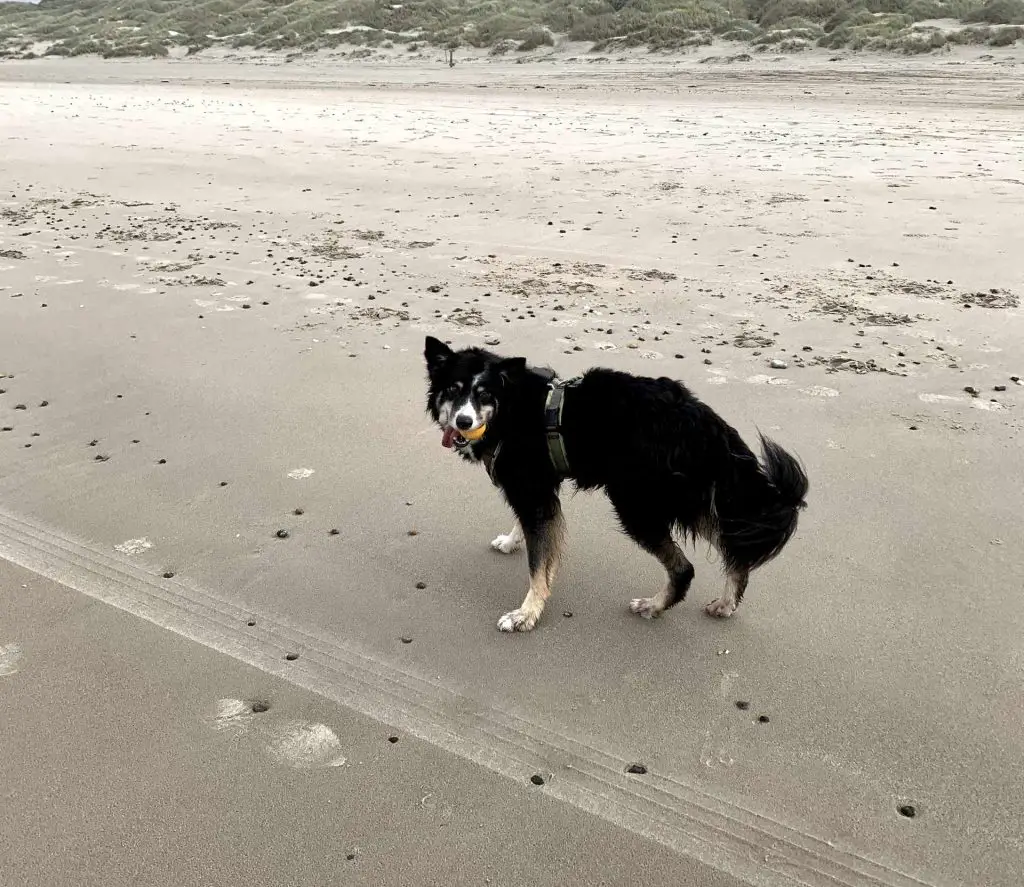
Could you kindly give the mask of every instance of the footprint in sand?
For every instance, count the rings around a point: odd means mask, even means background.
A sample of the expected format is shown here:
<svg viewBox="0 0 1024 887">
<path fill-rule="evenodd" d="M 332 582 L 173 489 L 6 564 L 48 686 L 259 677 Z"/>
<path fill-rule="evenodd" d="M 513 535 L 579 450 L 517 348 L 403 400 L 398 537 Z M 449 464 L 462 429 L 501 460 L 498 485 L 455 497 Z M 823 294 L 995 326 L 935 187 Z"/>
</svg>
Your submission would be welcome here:
<svg viewBox="0 0 1024 887">
<path fill-rule="evenodd" d="M 265 753 L 276 763 L 298 769 L 312 769 L 343 766 L 347 760 L 342 751 L 341 741 L 332 729 L 325 724 L 291 720 L 279 720 L 270 715 L 268 703 L 230 698 L 224 698 L 217 701 L 213 718 L 213 728 L 219 732 L 228 732 L 239 737 L 248 737 L 259 743 Z"/>
<path fill-rule="evenodd" d="M 116 550 L 124 554 L 133 555 L 139 554 L 152 548 L 153 544 L 145 537 L 142 537 L 134 539 L 130 539 L 114 546 Z"/>
<path fill-rule="evenodd" d="M 921 393 L 918 396 L 919 400 L 928 403 L 957 402 L 963 402 L 965 399 L 961 397 L 941 394 Z"/>
<path fill-rule="evenodd" d="M 800 392 L 814 397 L 832 398 L 838 396 L 840 392 L 835 389 L 824 386 L 819 386 L 815 385 L 799 389 Z"/>
<path fill-rule="evenodd" d="M 747 377 L 745 381 L 749 384 L 761 384 L 777 386 L 786 386 L 792 384 L 792 380 L 784 378 L 771 376 L 766 374 L 758 374 Z"/>
<path fill-rule="evenodd" d="M 12 643 L 5 646 L 0 645 L 0 677 L 12 675 L 19 671 L 23 654 L 20 646 Z"/>
<path fill-rule="evenodd" d="M 251 721 L 256 715 L 253 709 L 253 704 L 239 699 L 226 698 L 218 700 L 213 721 L 214 729 L 220 732 L 229 732 L 241 734 L 247 730 Z"/>
<path fill-rule="evenodd" d="M 332 729 L 321 723 L 309 723 L 296 721 L 282 724 L 270 731 L 266 739 L 266 751 L 276 762 L 298 769 L 305 769 L 343 766 L 346 762 L 339 739 Z"/>
</svg>

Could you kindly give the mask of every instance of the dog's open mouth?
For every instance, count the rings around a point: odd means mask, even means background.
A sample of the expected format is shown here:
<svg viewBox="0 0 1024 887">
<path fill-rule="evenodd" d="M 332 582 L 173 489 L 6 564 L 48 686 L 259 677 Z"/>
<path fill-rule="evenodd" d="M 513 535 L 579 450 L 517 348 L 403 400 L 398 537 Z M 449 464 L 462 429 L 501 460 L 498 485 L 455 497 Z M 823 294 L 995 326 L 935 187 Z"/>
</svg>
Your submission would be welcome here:
<svg viewBox="0 0 1024 887">
<path fill-rule="evenodd" d="M 449 426 L 443 429 L 442 444 L 445 448 L 453 448 L 460 449 L 468 445 L 470 441 L 463 437 L 457 430 Z"/>
</svg>

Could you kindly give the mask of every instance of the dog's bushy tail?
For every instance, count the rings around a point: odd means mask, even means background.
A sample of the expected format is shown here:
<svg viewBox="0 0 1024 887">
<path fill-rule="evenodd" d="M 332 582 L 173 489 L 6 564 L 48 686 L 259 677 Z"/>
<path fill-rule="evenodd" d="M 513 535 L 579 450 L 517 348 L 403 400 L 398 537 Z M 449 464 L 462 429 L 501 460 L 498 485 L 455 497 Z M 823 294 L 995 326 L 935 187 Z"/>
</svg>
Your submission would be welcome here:
<svg viewBox="0 0 1024 887">
<path fill-rule="evenodd" d="M 760 433 L 763 472 L 778 493 L 780 505 L 795 511 L 806 507 L 806 498 L 809 488 L 809 481 L 804 470 L 797 460 L 774 441 Z"/>
<path fill-rule="evenodd" d="M 727 567 L 749 571 L 761 566 L 776 557 L 797 530 L 799 511 L 805 507 L 809 484 L 807 476 L 799 462 L 779 445 L 761 434 L 762 459 L 755 469 L 760 481 L 749 475 L 742 484 L 743 494 L 733 501 L 737 507 L 728 509 L 731 513 L 719 515 L 720 543 Z"/>
</svg>

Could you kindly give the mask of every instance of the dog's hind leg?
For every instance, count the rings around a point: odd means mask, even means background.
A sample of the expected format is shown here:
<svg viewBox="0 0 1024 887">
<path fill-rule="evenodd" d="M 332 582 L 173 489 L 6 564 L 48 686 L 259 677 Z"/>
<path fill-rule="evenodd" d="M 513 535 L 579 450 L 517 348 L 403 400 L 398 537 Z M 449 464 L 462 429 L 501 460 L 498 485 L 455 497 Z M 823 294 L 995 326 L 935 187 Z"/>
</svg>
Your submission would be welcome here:
<svg viewBox="0 0 1024 887">
<path fill-rule="evenodd" d="M 630 610 L 635 614 L 647 618 L 656 618 L 667 609 L 684 599 L 695 574 L 693 566 L 670 535 L 666 535 L 662 540 L 654 545 L 638 540 L 639 544 L 656 557 L 662 563 L 668 575 L 667 583 L 663 590 L 651 597 L 633 599 L 630 604 Z"/>
<path fill-rule="evenodd" d="M 526 513 L 519 513 L 519 523 L 526 541 L 530 576 L 529 589 L 520 607 L 503 615 L 498 622 L 498 629 L 504 632 L 518 631 L 523 632 L 532 630 L 543 612 L 558 565 L 564 540 L 564 520 L 558 498 L 556 494 L 550 501 L 540 508 Z"/>
<path fill-rule="evenodd" d="M 727 618 L 732 616 L 741 602 L 749 580 L 749 570 L 740 568 L 732 568 L 727 571 L 727 585 L 725 593 L 719 598 L 708 604 L 705 608 L 706 614 L 719 618 Z"/>
<path fill-rule="evenodd" d="M 519 550 L 524 540 L 523 531 L 517 518 L 510 532 L 506 535 L 500 535 L 491 541 L 491 548 L 504 554 L 510 554 Z"/>
<path fill-rule="evenodd" d="M 609 495 L 624 530 L 636 543 L 658 559 L 668 574 L 666 586 L 657 594 L 650 597 L 633 599 L 630 604 L 630 611 L 645 618 L 655 618 L 667 609 L 685 598 L 695 574 L 693 566 L 672 538 L 670 517 L 653 512 L 648 504 L 656 498 L 640 495 L 632 489 L 628 491 L 609 491 Z"/>
</svg>

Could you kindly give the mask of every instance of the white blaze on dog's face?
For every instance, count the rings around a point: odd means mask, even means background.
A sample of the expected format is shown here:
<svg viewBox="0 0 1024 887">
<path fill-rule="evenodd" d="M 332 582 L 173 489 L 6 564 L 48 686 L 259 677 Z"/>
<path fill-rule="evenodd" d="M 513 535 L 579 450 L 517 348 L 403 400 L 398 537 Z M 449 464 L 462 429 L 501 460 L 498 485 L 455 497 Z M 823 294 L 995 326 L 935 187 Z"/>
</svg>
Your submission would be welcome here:
<svg viewBox="0 0 1024 887">
<path fill-rule="evenodd" d="M 473 378 L 467 390 L 461 391 L 462 397 L 453 404 L 454 408 L 453 417 L 450 421 L 451 425 L 460 431 L 473 431 L 488 423 L 494 414 L 495 402 L 494 396 L 484 383 L 484 377 L 482 373 Z"/>
<path fill-rule="evenodd" d="M 496 399 L 486 382 L 485 374 L 480 373 L 467 380 L 454 380 L 437 394 L 437 422 L 443 429 L 450 429 L 453 433 L 450 437 L 451 443 L 458 448 L 466 446 L 470 441 L 461 436 L 463 432 L 473 432 L 490 423 L 494 416 L 496 408 Z"/>
</svg>

